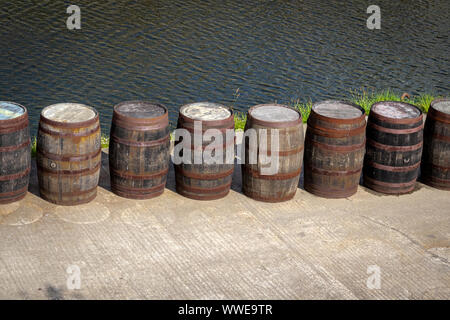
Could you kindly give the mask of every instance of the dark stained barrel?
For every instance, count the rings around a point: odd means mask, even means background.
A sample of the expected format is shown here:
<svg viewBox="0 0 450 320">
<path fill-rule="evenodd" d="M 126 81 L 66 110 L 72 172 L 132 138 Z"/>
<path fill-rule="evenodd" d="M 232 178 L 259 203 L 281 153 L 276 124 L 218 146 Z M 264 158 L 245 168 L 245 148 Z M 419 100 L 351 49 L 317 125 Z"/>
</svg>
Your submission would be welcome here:
<svg viewBox="0 0 450 320">
<path fill-rule="evenodd" d="M 450 190 L 450 99 L 435 99 L 430 106 L 425 123 L 424 136 L 424 142 L 421 169 L 421 181 L 433 187 L 445 190 Z"/>
<path fill-rule="evenodd" d="M 180 109 L 177 128 L 186 130 L 190 140 L 181 139 L 175 143 L 174 153 L 178 154 L 177 150 L 182 147 L 180 154 L 185 158 L 181 163 L 175 163 L 176 189 L 178 193 L 191 199 L 204 200 L 212 200 L 224 197 L 228 194 L 230 189 L 234 167 L 234 118 L 233 111 L 229 108 L 219 104 L 203 102 L 184 105 Z M 215 130 L 221 141 L 217 141 L 211 137 L 207 137 L 203 134 L 210 129 Z M 221 158 L 216 161 L 205 161 L 205 154 Z M 190 157 L 184 153 L 189 151 Z"/>
<path fill-rule="evenodd" d="M 314 104 L 310 114 L 306 133 L 304 163 L 304 186 L 307 191 L 321 197 L 330 198 L 346 198 L 357 192 L 363 164 L 365 151 L 365 133 L 366 127 L 365 112 L 360 106 L 344 101 L 327 100 Z"/>
<path fill-rule="evenodd" d="M 165 106 L 144 101 L 130 101 L 121 103 L 115 106 L 110 134 L 109 157 L 111 184 L 112 191 L 119 196 L 134 199 L 148 199 L 161 195 L 164 191 L 169 168 L 170 148 L 170 141 L 168 112 Z"/>
<path fill-rule="evenodd" d="M 50 202 L 61 205 L 75 205 L 89 202 L 96 197 L 101 163 L 101 153 L 99 116 L 97 111 L 93 108 L 82 104 L 72 103 L 61 103 L 45 107 L 41 113 L 37 139 L 37 166 L 40 194 L 42 198 Z"/>
<path fill-rule="evenodd" d="M 378 192 L 388 194 L 400 194 L 407 193 L 413 190 L 418 176 L 421 159 L 423 142 L 423 114 L 417 107 L 403 102 L 385 101 L 373 104 L 369 116 L 367 128 L 367 133 L 366 154 L 364 164 L 363 177 L 365 186 Z"/>
<path fill-rule="evenodd" d="M 0 204 L 4 204 L 14 202 L 24 198 L 27 193 L 31 166 L 31 156 L 30 143 L 29 126 L 27 109 L 19 104 L 12 102 L 1 101 L 0 104 Z"/>
<path fill-rule="evenodd" d="M 282 202 L 293 198 L 297 190 L 302 167 L 304 140 L 302 117 L 298 111 L 283 105 L 273 104 L 263 104 L 252 107 L 248 112 L 244 135 L 245 158 L 242 167 L 242 175 L 243 193 L 249 197 L 259 201 L 270 202 Z M 273 141 L 279 144 L 277 148 L 272 145 L 272 135 L 276 136 L 278 131 L 278 139 Z M 266 142 L 262 141 L 260 133 L 267 133 Z M 252 145 L 252 141 L 256 136 L 256 143 Z M 272 173 L 271 166 L 277 170 Z M 277 153 L 278 157 L 272 157 Z"/>
</svg>

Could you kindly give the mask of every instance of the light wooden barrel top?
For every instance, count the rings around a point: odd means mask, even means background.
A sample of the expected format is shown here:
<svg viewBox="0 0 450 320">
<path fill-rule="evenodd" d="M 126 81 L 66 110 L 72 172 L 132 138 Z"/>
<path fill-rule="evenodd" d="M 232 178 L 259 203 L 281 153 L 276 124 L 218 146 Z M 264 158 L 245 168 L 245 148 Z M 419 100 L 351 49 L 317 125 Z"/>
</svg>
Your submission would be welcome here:
<svg viewBox="0 0 450 320">
<path fill-rule="evenodd" d="M 137 118 L 141 119 L 148 118 L 155 118 L 161 116 L 165 114 L 166 110 L 163 106 L 144 101 L 130 101 L 121 103 L 115 107 L 116 112 L 128 117 L 133 118 Z"/>
<path fill-rule="evenodd" d="M 433 104 L 433 108 L 438 111 L 442 112 L 446 114 L 450 114 L 450 99 L 447 99 L 443 100 L 436 102 Z"/>
<path fill-rule="evenodd" d="M 224 106 L 219 104 L 206 102 L 201 102 L 197 103 L 194 103 L 183 106 L 180 110 L 180 113 L 189 118 L 195 120 L 223 120 L 229 118 L 231 115 L 231 111 Z"/>
<path fill-rule="evenodd" d="M 25 113 L 25 109 L 21 106 L 15 103 L 11 102 L 4 101 L 0 101 L 0 120 L 7 120 L 16 118 L 24 114 Z"/>
<path fill-rule="evenodd" d="M 372 111 L 380 115 L 388 118 L 397 119 L 412 119 L 416 118 L 420 116 L 420 111 L 416 108 L 410 105 L 404 103 L 392 101 L 381 102 L 376 104 L 372 107 Z"/>
<path fill-rule="evenodd" d="M 298 120 L 300 116 L 298 112 L 289 108 L 274 104 L 275 105 L 266 104 L 268 105 L 264 105 L 258 106 L 251 110 L 251 116 L 256 119 L 263 121 L 274 122 L 287 122 L 294 121 Z"/>
<path fill-rule="evenodd" d="M 362 110 L 358 108 L 353 105 L 343 102 L 339 101 L 327 100 L 328 101 L 319 102 L 313 106 L 313 110 L 318 114 L 329 118 L 342 119 L 353 119 L 361 117 L 362 113 Z"/>
<path fill-rule="evenodd" d="M 41 114 L 47 119 L 58 122 L 70 123 L 74 123 L 88 121 L 96 117 L 96 113 L 93 108 L 87 106 L 83 104 L 73 103 L 59 103 L 57 104 L 51 105 L 43 109 Z"/>
</svg>

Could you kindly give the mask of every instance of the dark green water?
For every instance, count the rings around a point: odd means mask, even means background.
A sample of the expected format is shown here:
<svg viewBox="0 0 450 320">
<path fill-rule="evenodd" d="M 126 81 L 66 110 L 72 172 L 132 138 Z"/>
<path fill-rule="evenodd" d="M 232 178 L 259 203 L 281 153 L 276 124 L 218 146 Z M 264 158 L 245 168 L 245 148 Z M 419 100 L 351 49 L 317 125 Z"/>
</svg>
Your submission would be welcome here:
<svg viewBox="0 0 450 320">
<path fill-rule="evenodd" d="M 448 35 L 450 30 L 449 0 L 425 1 L 285 1 L 194 1 L 185 0 L 163 1 L 0 1 L 0 99 L 16 101 L 28 107 L 31 117 L 33 134 L 36 130 L 40 111 L 44 106 L 59 102 L 80 102 L 94 106 L 100 111 L 102 127 L 106 133 L 109 129 L 113 105 L 125 100 L 144 99 L 161 102 L 169 107 L 171 123 L 175 123 L 179 107 L 185 103 L 205 100 L 234 105 L 235 109 L 242 111 L 255 104 L 274 101 L 288 103 L 293 100 L 319 99 L 347 97 L 350 89 L 367 88 L 382 89 L 391 88 L 400 92 L 418 93 L 425 92 L 447 95 L 449 90 L 450 47 Z M 70 3 L 81 7 L 82 30 L 70 31 L 66 28 L 66 9 Z M 380 5 L 382 17 L 381 30 L 366 29 L 367 7 L 371 4 Z M 239 87 L 240 95 L 236 102 L 234 94 Z"/>
</svg>

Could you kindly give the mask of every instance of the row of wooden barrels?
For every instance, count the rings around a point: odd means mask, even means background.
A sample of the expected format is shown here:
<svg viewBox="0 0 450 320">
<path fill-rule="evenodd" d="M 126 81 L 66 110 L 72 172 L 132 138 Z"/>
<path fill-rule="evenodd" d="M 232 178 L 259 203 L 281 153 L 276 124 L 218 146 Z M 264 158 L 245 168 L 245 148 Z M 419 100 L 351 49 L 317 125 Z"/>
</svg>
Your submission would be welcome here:
<svg viewBox="0 0 450 320">
<path fill-rule="evenodd" d="M 431 103 L 424 129 L 422 112 L 414 106 L 403 102 L 386 101 L 373 104 L 367 123 L 363 108 L 348 102 L 329 100 L 313 104 L 305 136 L 300 112 L 286 106 L 275 104 L 258 105 L 249 109 L 244 133 L 242 175 L 242 192 L 255 200 L 271 202 L 287 201 L 296 194 L 303 165 L 305 189 L 313 194 L 328 198 L 349 197 L 357 191 L 362 171 L 364 185 L 378 192 L 389 194 L 403 194 L 413 190 L 421 167 L 421 178 L 424 183 L 443 190 L 450 190 L 450 99 L 438 99 Z M 37 139 L 37 167 L 40 195 L 48 201 L 61 205 L 75 205 L 89 202 L 96 197 L 101 163 L 101 152 L 99 114 L 95 109 L 81 104 L 63 103 L 44 108 L 41 113 Z M 162 194 L 165 188 L 170 162 L 170 134 L 167 107 L 143 101 L 131 101 L 115 105 L 110 135 L 109 156 L 111 190 L 119 196 L 135 199 L 148 199 Z M 231 155 L 225 151 L 231 144 L 233 161 L 235 138 L 229 132 L 234 130 L 234 110 L 222 105 L 211 103 L 192 103 L 180 108 L 177 128 L 185 129 L 192 137 L 186 141 L 180 139 L 175 142 L 175 150 L 180 143 L 186 148 L 203 152 L 214 146 L 214 151 L 223 148 L 223 160 L 218 163 L 194 162 L 195 152 L 191 152 L 191 160 L 175 164 L 176 191 L 190 199 L 211 200 L 226 196 L 230 189 L 235 162 L 224 159 Z M 0 204 L 21 200 L 27 194 L 31 162 L 27 108 L 11 102 L 0 102 Z M 264 174 L 270 163 L 265 163 L 262 155 L 271 155 L 273 141 L 269 139 L 273 131 L 278 135 L 278 167 L 275 174 Z M 258 133 L 263 130 L 269 135 L 267 146 L 263 147 L 258 143 L 252 148 L 250 131 L 256 132 L 256 140 L 262 139 Z M 212 140 L 204 139 L 204 133 L 211 128 L 223 135 L 219 145 Z M 201 138 L 194 128 L 201 122 Z M 199 147 L 194 143 L 199 137 L 203 143 Z"/>
</svg>

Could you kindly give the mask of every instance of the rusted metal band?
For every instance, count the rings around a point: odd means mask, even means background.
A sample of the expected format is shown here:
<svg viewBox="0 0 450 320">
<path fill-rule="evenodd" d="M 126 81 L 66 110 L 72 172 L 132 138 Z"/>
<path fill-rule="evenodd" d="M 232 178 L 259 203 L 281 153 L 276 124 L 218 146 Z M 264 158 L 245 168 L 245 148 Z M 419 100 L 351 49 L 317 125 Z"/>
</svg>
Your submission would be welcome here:
<svg viewBox="0 0 450 320">
<path fill-rule="evenodd" d="M 259 194 L 260 193 L 254 192 L 253 192 L 245 188 L 244 187 L 243 193 L 247 196 L 255 200 L 264 202 L 268 202 L 273 203 L 286 201 L 290 200 L 295 196 L 296 192 L 291 193 L 282 197 L 264 197 Z"/>
<path fill-rule="evenodd" d="M 413 124 L 418 122 L 422 122 L 423 116 L 423 112 L 417 107 L 411 104 L 403 102 L 396 102 L 413 108 L 419 111 L 419 116 L 414 118 L 406 118 L 400 119 L 387 117 L 380 114 L 375 111 L 374 106 L 385 103 L 387 101 L 380 101 L 382 102 L 377 102 L 373 104 L 372 104 L 370 113 L 369 114 L 369 120 L 371 116 L 379 120 L 394 124 Z"/>
<path fill-rule="evenodd" d="M 272 175 L 263 175 L 261 174 L 257 171 L 252 169 L 247 166 L 244 166 L 244 170 L 246 174 L 248 174 L 254 178 L 256 178 L 266 180 L 286 180 L 296 178 L 301 174 L 301 168 L 295 171 L 287 173 L 279 173 Z"/>
<path fill-rule="evenodd" d="M 7 126 L 1 123 L 0 124 L 0 134 L 6 134 L 16 132 L 24 129 L 28 127 L 29 125 L 29 123 L 28 118 L 27 118 L 18 123 L 11 126 L 10 127 L 9 122 Z M 1 121 L 10 121 L 8 120 L 0 120 Z"/>
<path fill-rule="evenodd" d="M 130 187 L 117 184 L 118 183 L 111 184 L 111 189 L 123 192 L 131 192 L 142 193 L 142 194 L 151 192 L 158 191 L 165 188 L 166 182 L 165 182 L 149 188 L 144 188 Z"/>
<path fill-rule="evenodd" d="M 23 177 L 29 174 L 31 170 L 31 167 L 28 167 L 26 170 L 15 174 L 5 175 L 0 175 L 0 181 L 2 181 L 15 180 Z"/>
<path fill-rule="evenodd" d="M 269 128 L 283 128 L 294 127 L 302 124 L 302 117 L 301 113 L 297 110 L 289 107 L 285 105 L 277 104 L 259 104 L 261 105 L 256 105 L 252 107 L 248 110 L 248 115 L 247 119 L 251 124 L 255 124 L 263 126 Z M 260 107 L 264 107 L 265 106 L 274 106 L 288 109 L 294 111 L 298 114 L 299 118 L 296 120 L 292 121 L 278 122 L 266 121 L 257 119 L 252 116 L 252 111 Z"/>
<path fill-rule="evenodd" d="M 441 181 L 441 182 L 436 180 L 436 178 L 428 178 L 422 177 L 422 181 L 423 183 L 433 187 L 436 188 L 443 190 L 449 190 L 450 192 L 450 181 L 448 180 Z"/>
<path fill-rule="evenodd" d="M 27 194 L 27 192 L 24 192 L 16 196 L 5 198 L 0 198 L 0 204 L 7 204 L 19 201 L 23 199 Z M 1 197 L 1 193 L 0 195 Z"/>
<path fill-rule="evenodd" d="M 1 193 L 0 192 L 0 197 L 6 197 L 15 196 L 19 195 L 19 196 L 23 193 L 27 194 L 26 193 L 28 190 L 28 183 L 26 186 L 22 187 L 22 188 L 11 192 Z"/>
<path fill-rule="evenodd" d="M 186 197 L 191 199 L 203 201 L 216 200 L 224 197 L 229 193 L 230 189 L 226 189 L 221 192 L 213 194 L 201 194 L 203 195 L 189 193 L 188 191 L 181 188 L 177 185 L 176 187 L 176 191 L 180 194 Z"/>
<path fill-rule="evenodd" d="M 165 189 L 164 187 L 160 188 L 160 189 L 153 192 L 145 193 L 136 193 L 118 190 L 113 187 L 111 187 L 111 191 L 117 195 L 125 198 L 132 199 L 142 200 L 154 198 L 163 194 Z"/>
<path fill-rule="evenodd" d="M 17 124 L 23 122 L 25 119 L 28 124 L 28 112 L 27 108 L 22 105 L 15 102 L 9 101 L 2 101 L 4 102 L 15 105 L 21 107 L 24 111 L 24 113 L 19 116 L 15 118 L 9 119 L 0 120 L 0 128 L 3 128 L 3 126 L 9 126 L 12 124 Z"/>
<path fill-rule="evenodd" d="M 31 142 L 29 138 L 27 141 L 19 145 L 16 145 L 4 147 L 0 147 L 0 152 L 9 152 L 24 148 L 29 146 Z"/>
<path fill-rule="evenodd" d="M 188 186 L 181 181 L 182 180 L 176 179 L 177 189 L 180 189 L 189 192 L 206 194 L 217 193 L 230 188 L 231 186 L 231 180 L 229 183 L 216 187 L 210 188 L 212 187 L 204 187 L 206 188 Z"/>
<path fill-rule="evenodd" d="M 314 140 L 309 134 L 305 140 L 309 142 L 313 145 L 325 150 L 329 150 L 337 152 L 349 152 L 364 149 L 366 142 L 366 140 L 359 144 L 347 145 L 334 145 L 322 143 L 315 140 Z"/>
<path fill-rule="evenodd" d="M 401 188 L 413 186 L 416 184 L 416 178 L 408 182 L 402 183 L 393 183 L 385 182 L 373 179 L 366 176 L 363 177 L 364 183 L 366 183 L 386 187 Z"/>
<path fill-rule="evenodd" d="M 117 170 L 110 166 L 110 170 L 112 175 L 115 175 L 125 179 L 140 180 L 147 180 L 157 178 L 168 174 L 169 168 L 166 168 L 166 169 L 156 173 L 146 174 L 135 175 L 130 173 Z"/>
<path fill-rule="evenodd" d="M 427 115 L 427 118 L 429 118 L 437 122 L 441 123 L 450 124 L 450 118 L 445 117 L 441 116 L 441 114 L 444 115 L 446 115 L 445 114 L 434 109 L 429 108 L 431 109 Z M 430 111 L 433 110 L 432 112 Z"/>
<path fill-rule="evenodd" d="M 436 168 L 442 170 L 450 170 L 450 165 L 448 166 L 443 166 L 432 163 L 424 163 L 424 162 L 421 164 L 426 164 L 430 165 L 434 168 Z"/>
<path fill-rule="evenodd" d="M 44 126 L 39 125 L 39 131 L 52 136 L 61 137 L 85 137 L 90 136 L 98 132 L 100 132 L 100 126 L 98 125 L 94 128 L 86 132 L 81 133 L 77 132 L 61 132 L 53 131 L 43 127 Z"/>
<path fill-rule="evenodd" d="M 375 129 L 378 131 L 386 133 L 397 134 L 397 135 L 414 133 L 418 132 L 422 130 L 424 126 L 423 123 L 419 126 L 414 128 L 402 129 L 397 129 L 387 128 L 377 125 L 372 122 L 368 122 L 367 126 Z"/>
<path fill-rule="evenodd" d="M 99 121 L 99 115 L 97 110 L 96 109 L 89 106 L 84 106 L 87 108 L 91 109 L 95 114 L 95 115 L 92 119 L 84 121 L 69 123 L 71 122 L 63 122 L 51 120 L 42 115 L 42 111 L 40 117 L 40 122 L 45 123 L 51 126 L 63 128 L 76 128 L 81 129 L 87 127 L 89 127 L 95 124 Z"/>
<path fill-rule="evenodd" d="M 294 149 L 288 150 L 278 151 L 274 153 L 279 155 L 277 156 L 287 156 L 299 153 L 303 151 L 304 150 L 304 146 L 303 145 Z M 258 154 L 266 154 L 267 156 L 271 156 L 272 154 L 272 150 L 263 150 L 259 149 L 258 152 Z"/>
<path fill-rule="evenodd" d="M 450 102 L 450 98 L 439 98 L 441 99 L 437 99 L 433 100 L 430 104 L 430 107 L 428 111 L 427 117 L 431 117 L 434 120 L 445 123 L 450 124 L 450 114 L 445 113 L 435 109 L 434 106 L 436 103 L 443 102 L 445 101 Z"/>
<path fill-rule="evenodd" d="M 232 130 L 234 133 L 234 123 L 230 123 L 228 126 L 224 127 L 216 127 L 206 126 L 206 127 L 202 125 L 202 130 L 198 132 L 198 133 L 202 132 L 201 133 L 203 136 L 205 132 L 212 129 L 212 130 L 216 130 L 220 132 L 225 135 L 227 131 L 228 130 Z M 182 123 L 181 126 L 178 126 L 177 129 L 184 129 L 188 131 L 191 135 L 195 135 L 196 132 L 195 128 L 184 126 Z M 201 120 L 196 120 L 199 121 Z"/>
<path fill-rule="evenodd" d="M 367 139 L 367 144 L 379 149 L 381 149 L 385 151 L 415 151 L 421 149 L 423 145 L 423 141 L 422 140 L 419 144 L 408 146 L 400 146 L 386 145 L 375 141 L 371 139 Z"/>
<path fill-rule="evenodd" d="M 362 170 L 362 166 L 359 168 L 351 170 L 333 170 L 320 168 L 312 166 L 309 163 L 305 162 L 305 169 L 309 170 L 313 173 L 328 176 L 347 176 L 351 175 L 360 174 Z"/>
<path fill-rule="evenodd" d="M 52 170 L 43 166 L 39 164 L 37 164 L 38 173 L 45 173 L 49 175 L 58 176 L 77 176 L 79 175 L 84 176 L 93 174 L 100 170 L 101 163 L 99 160 L 99 163 L 92 168 L 88 168 L 76 170 L 64 170 L 58 169 Z"/>
<path fill-rule="evenodd" d="M 346 198 L 351 196 L 357 192 L 358 186 L 358 185 L 355 186 L 350 189 L 336 190 L 338 189 L 331 189 L 327 186 L 320 186 L 316 184 L 311 183 L 307 183 L 305 180 L 304 188 L 305 186 L 305 190 L 313 194 L 321 197 L 338 199 L 339 198 Z"/>
<path fill-rule="evenodd" d="M 98 150 L 86 155 L 60 155 L 49 153 L 38 148 L 36 151 L 38 155 L 51 160 L 57 161 L 78 162 L 86 161 L 94 159 L 100 156 L 101 152 L 101 151 L 100 147 Z"/>
<path fill-rule="evenodd" d="M 40 185 L 40 190 L 46 191 L 45 192 L 46 194 L 55 195 L 60 195 L 64 196 L 65 195 L 70 196 L 74 195 L 75 196 L 87 194 L 96 190 L 98 186 L 96 184 L 95 186 L 87 190 L 71 191 L 66 193 L 64 192 L 56 192 L 48 191 L 45 187 L 41 187 Z"/>
<path fill-rule="evenodd" d="M 366 127 L 367 126 L 363 126 L 351 129 L 331 129 L 313 125 L 312 124 L 307 126 L 307 132 L 309 131 L 311 133 L 326 137 L 333 138 L 343 138 L 351 136 L 357 136 L 364 133 L 365 135 Z"/>
<path fill-rule="evenodd" d="M 438 134 L 433 134 L 432 138 L 433 137 L 435 139 L 447 142 L 450 142 L 450 136 L 446 136 Z"/>
<path fill-rule="evenodd" d="M 412 171 L 416 169 L 420 166 L 421 162 L 419 160 L 416 164 L 408 166 L 401 166 L 403 167 L 395 166 L 390 166 L 384 165 L 371 161 L 366 161 L 364 165 L 365 166 L 369 166 L 374 168 L 391 172 L 405 172 Z"/>
<path fill-rule="evenodd" d="M 175 168 L 176 173 L 189 178 L 203 180 L 214 180 L 218 179 L 225 178 L 233 174 L 234 168 L 234 167 L 224 172 L 220 173 L 208 174 L 210 173 L 197 173 L 191 172 L 184 170 L 180 165 L 176 165 Z"/>
<path fill-rule="evenodd" d="M 85 191 L 75 192 L 70 192 L 70 194 L 61 193 L 55 193 L 47 191 L 44 189 L 40 189 L 40 196 L 45 200 L 52 203 L 60 205 L 69 206 L 78 205 L 88 203 L 95 199 L 97 195 L 97 189 L 96 191 L 97 185 L 96 187 Z M 95 192 L 92 195 L 86 198 L 77 200 L 65 200 L 53 199 L 45 194 L 46 193 L 50 195 L 55 195 L 59 197 L 60 195 L 65 196 L 71 195 L 76 196 L 80 196 L 91 193 L 91 192 Z"/>
<path fill-rule="evenodd" d="M 156 121 L 131 121 L 132 118 L 126 118 L 126 119 L 121 116 L 118 116 L 115 112 L 112 121 L 113 125 L 120 128 L 132 131 L 154 131 L 166 128 L 169 126 L 169 121 L 166 113 L 160 120 Z"/>
<path fill-rule="evenodd" d="M 111 139 L 113 142 L 129 146 L 138 147 L 151 147 L 161 145 L 165 143 L 169 142 L 170 134 L 167 135 L 162 138 L 156 140 L 148 141 L 132 141 L 120 138 L 119 138 L 113 134 L 111 134 Z"/>
</svg>

